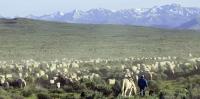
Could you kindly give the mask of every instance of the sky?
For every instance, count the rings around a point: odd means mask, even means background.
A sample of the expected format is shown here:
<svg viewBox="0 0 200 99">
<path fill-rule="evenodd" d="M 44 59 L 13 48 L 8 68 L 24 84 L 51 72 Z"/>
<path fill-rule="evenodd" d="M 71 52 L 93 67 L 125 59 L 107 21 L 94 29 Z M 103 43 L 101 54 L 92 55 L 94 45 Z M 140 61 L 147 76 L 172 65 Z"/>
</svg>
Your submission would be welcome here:
<svg viewBox="0 0 200 99">
<path fill-rule="evenodd" d="M 33 15 L 37 15 L 37 16 L 51 13 L 59 11 L 63 12 L 67 12 L 71 11 L 75 9 L 84 10 L 84 11 L 89 9 L 96 8 L 103 8 L 113 10 L 125 9 L 136 8 L 149 8 L 154 6 L 158 6 L 168 4 L 176 3 L 186 7 L 199 7 L 200 9 L 200 0 L 0 0 L 0 15 L 8 17 L 22 16 Z"/>
</svg>

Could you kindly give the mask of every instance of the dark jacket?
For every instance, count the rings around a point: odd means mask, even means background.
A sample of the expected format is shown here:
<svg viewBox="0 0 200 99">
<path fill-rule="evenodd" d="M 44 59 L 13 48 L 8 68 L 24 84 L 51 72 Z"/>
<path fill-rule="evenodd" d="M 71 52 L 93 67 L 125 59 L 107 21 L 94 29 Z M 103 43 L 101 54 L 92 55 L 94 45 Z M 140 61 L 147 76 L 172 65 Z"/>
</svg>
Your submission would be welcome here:
<svg viewBox="0 0 200 99">
<path fill-rule="evenodd" d="M 139 85 L 140 89 L 143 89 L 148 86 L 147 84 L 147 80 L 143 78 L 140 78 L 138 81 L 138 87 Z"/>
</svg>

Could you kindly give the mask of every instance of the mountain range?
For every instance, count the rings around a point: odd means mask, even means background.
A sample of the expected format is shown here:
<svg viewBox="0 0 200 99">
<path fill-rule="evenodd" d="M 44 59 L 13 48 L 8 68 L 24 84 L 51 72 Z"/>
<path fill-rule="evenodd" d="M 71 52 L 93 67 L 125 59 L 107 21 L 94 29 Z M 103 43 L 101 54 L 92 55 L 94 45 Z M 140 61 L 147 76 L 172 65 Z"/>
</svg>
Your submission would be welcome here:
<svg viewBox="0 0 200 99">
<path fill-rule="evenodd" d="M 70 12 L 65 13 L 63 12 L 57 12 L 41 16 L 35 16 L 31 15 L 26 17 L 27 18 L 43 20 L 52 21 L 64 22 L 73 23 L 94 24 L 116 24 L 129 25 L 148 26 L 166 28 L 182 28 L 187 29 L 188 24 L 190 24 L 190 30 L 192 26 L 192 24 L 196 24 L 194 23 L 200 21 L 196 21 L 195 22 L 196 18 L 200 16 L 200 8 L 190 7 L 182 7 L 181 5 L 177 4 L 168 4 L 170 5 L 156 6 L 155 6 L 151 8 L 131 9 L 127 9 L 115 11 L 113 11 L 106 9 L 101 8 L 88 10 L 88 11 L 75 10 Z"/>
</svg>

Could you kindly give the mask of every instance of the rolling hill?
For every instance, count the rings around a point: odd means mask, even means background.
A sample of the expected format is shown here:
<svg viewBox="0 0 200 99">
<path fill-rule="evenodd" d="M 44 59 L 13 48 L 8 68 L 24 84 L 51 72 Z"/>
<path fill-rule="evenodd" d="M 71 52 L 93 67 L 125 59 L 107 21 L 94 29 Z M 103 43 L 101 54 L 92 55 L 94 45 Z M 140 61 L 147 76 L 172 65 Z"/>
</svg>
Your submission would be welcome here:
<svg viewBox="0 0 200 99">
<path fill-rule="evenodd" d="M 170 30 L 153 28 L 145 27 L 134 26 L 106 25 L 91 25 L 75 24 L 52 22 L 42 21 L 19 18 L 13 19 L 0 19 L 0 60 L 9 60 L 28 59 L 32 58 L 38 60 L 48 60 L 64 58 L 76 58 L 80 59 L 99 58 L 120 58 L 132 56 L 136 57 L 140 57 L 145 56 L 145 57 L 160 56 L 169 56 L 167 55 L 176 56 L 186 56 L 190 52 L 196 55 L 200 55 L 200 39 L 200 33 L 196 31 L 182 30 Z"/>
<path fill-rule="evenodd" d="M 186 22 L 178 27 L 178 28 L 183 29 L 197 30 L 200 30 L 200 18 L 195 18 L 191 20 L 187 22 Z"/>
</svg>

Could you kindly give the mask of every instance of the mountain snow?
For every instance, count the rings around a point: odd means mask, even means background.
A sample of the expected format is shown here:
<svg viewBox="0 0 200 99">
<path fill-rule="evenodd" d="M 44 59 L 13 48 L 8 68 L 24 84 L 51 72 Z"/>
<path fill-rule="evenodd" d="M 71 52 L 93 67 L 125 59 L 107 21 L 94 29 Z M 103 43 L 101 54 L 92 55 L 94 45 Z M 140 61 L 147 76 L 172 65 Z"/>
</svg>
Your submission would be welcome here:
<svg viewBox="0 0 200 99">
<path fill-rule="evenodd" d="M 178 4 L 169 4 L 171 5 L 155 6 L 151 8 L 131 9 L 127 9 L 115 11 L 113 11 L 106 9 L 101 8 L 93 9 L 87 11 L 75 10 L 67 13 L 59 12 L 54 13 L 41 16 L 29 16 L 28 18 L 36 19 L 53 21 L 66 22 L 73 23 L 102 24 L 126 24 L 131 25 L 150 26 L 158 27 L 171 28 L 176 27 L 197 17 L 200 16 L 200 8 L 184 7 Z"/>
</svg>

